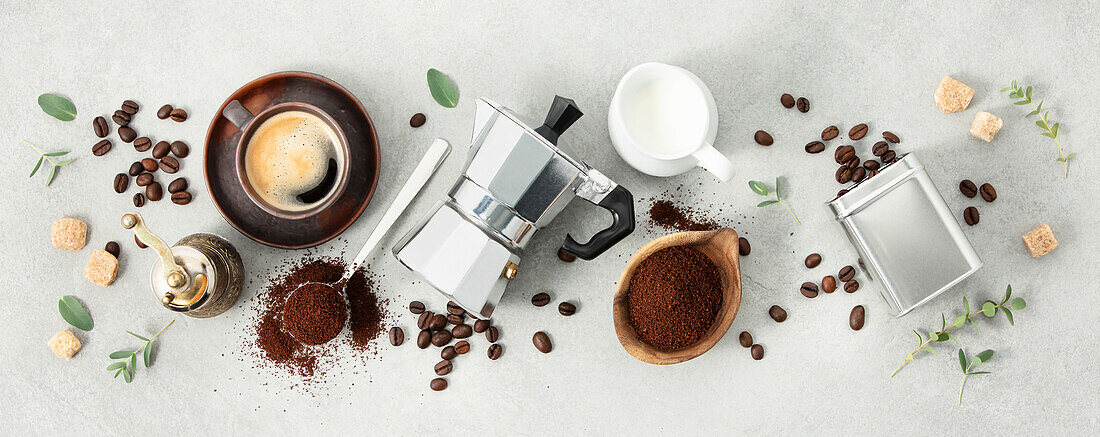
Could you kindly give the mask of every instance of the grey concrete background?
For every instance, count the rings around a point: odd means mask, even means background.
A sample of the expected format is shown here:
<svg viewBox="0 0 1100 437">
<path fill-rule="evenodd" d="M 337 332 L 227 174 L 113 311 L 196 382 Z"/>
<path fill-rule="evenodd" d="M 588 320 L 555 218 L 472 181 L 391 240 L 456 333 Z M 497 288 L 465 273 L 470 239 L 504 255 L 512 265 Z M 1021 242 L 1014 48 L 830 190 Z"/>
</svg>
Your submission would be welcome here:
<svg viewBox="0 0 1100 437">
<path fill-rule="evenodd" d="M 1097 321 L 1097 179 L 1095 103 L 1100 15 L 1092 3 L 976 2 L 569 2 L 466 1 L 304 2 L 5 2 L 0 8 L 0 116 L 5 159 L 0 160 L 2 265 L 0 388 L 4 434 L 305 434 L 416 434 L 439 430 L 493 434 L 776 434 L 1016 434 L 1097 429 Z M 589 235 L 608 220 L 597 209 L 578 201 L 538 236 L 498 314 L 506 353 L 498 362 L 487 361 L 483 342 L 457 363 L 445 393 L 427 390 L 436 353 L 382 345 L 379 359 L 349 362 L 311 394 L 291 389 L 295 379 L 258 371 L 238 352 L 251 312 L 238 307 L 213 320 L 194 320 L 162 310 L 145 285 L 151 253 L 139 253 L 116 222 L 131 200 L 110 190 L 110 179 L 138 156 L 125 144 L 100 159 L 92 156 L 90 120 L 131 98 L 144 105 L 135 125 L 158 138 L 184 139 L 197 151 L 213 112 L 230 92 L 254 77 L 288 68 L 312 71 L 333 78 L 354 92 L 369 110 L 382 139 L 383 171 L 374 203 L 344 237 L 315 251 L 332 255 L 363 240 L 431 139 L 447 138 L 456 150 L 398 226 L 402 232 L 442 194 L 464 164 L 475 97 L 486 96 L 540 118 L 556 93 L 574 98 L 588 114 L 565 137 L 584 159 L 643 198 L 683 184 L 694 207 L 722 207 L 755 248 L 742 262 L 746 295 L 729 335 L 705 356 L 681 365 L 660 368 L 637 362 L 619 347 L 609 313 L 612 290 L 629 255 L 658 234 L 641 229 L 597 261 L 567 265 L 556 261 L 553 250 L 568 231 Z M 804 299 L 796 288 L 855 261 L 854 253 L 821 204 L 836 192 L 831 159 L 801 151 L 825 126 L 861 123 L 901 135 L 900 151 L 918 151 L 953 211 L 977 205 L 982 223 L 965 230 L 987 266 L 948 295 L 901 319 L 891 318 L 873 283 L 857 291 Z M 709 84 L 720 106 L 719 148 L 738 165 L 735 180 L 722 184 L 700 171 L 662 180 L 631 170 L 612 150 L 606 131 L 606 109 L 617 81 L 630 67 L 652 59 L 687 67 Z M 975 302 L 1000 296 L 1008 283 L 1030 303 L 1011 328 L 1003 319 L 979 321 L 983 333 L 960 331 L 958 338 L 969 353 L 996 348 L 989 375 L 970 378 L 963 407 L 954 405 L 960 378 L 954 344 L 942 345 L 890 379 L 888 374 L 913 347 L 912 329 L 935 329 L 941 312 L 956 314 L 963 295 Z M 300 254 L 257 245 L 231 229 L 216 212 L 203 186 L 198 154 L 182 164 L 196 198 L 186 209 L 162 202 L 141 210 L 152 227 L 170 240 L 198 231 L 219 232 L 239 248 L 253 274 Z M 1014 78 L 1035 86 L 1062 127 L 1060 140 L 1078 156 L 1063 181 L 1054 145 L 998 90 Z M 127 385 L 104 372 L 110 351 L 134 345 L 123 329 L 150 333 L 174 318 L 177 323 L 163 335 L 158 364 Z M 44 342 L 65 325 L 54 304 L 64 294 L 78 295 L 97 321 L 92 333 L 77 333 L 86 347 L 69 363 L 52 356 Z M 399 324 L 411 333 L 415 322 L 403 308 L 414 297 L 440 307 L 441 299 L 389 257 L 376 264 Z M 92 250 L 110 240 L 123 242 L 120 278 L 107 290 L 88 284 L 80 273 Z M 79 156 L 49 187 L 26 177 L 36 157 L 20 140 Z M 780 208 L 757 209 L 746 180 L 784 178 L 789 203 L 805 224 L 798 228 Z M 967 111 L 945 116 L 933 105 L 932 92 L 944 74 L 975 87 L 976 95 Z M 67 215 L 90 223 L 89 249 L 69 254 L 49 244 L 50 222 Z M 423 73 L 434 66 L 452 76 L 462 99 L 456 109 L 442 109 L 430 99 Z M 1062 246 L 1042 259 L 1028 257 L 1019 236 L 1041 222 L 1050 224 Z M 41 113 L 35 98 L 46 91 L 67 95 L 81 111 L 76 121 L 64 124 Z M 990 145 L 967 134 L 975 113 L 984 109 L 1003 118 L 1006 126 Z M 542 290 L 579 303 L 580 311 L 569 319 L 525 302 Z M 963 198 L 955 187 L 963 177 L 996 185 L 1001 196 L 994 204 Z M 182 124 L 156 121 L 152 114 L 165 101 L 188 109 L 192 119 Z M 782 109 L 776 99 L 784 92 L 807 96 L 813 105 L 809 115 Z M 755 363 L 735 339 L 745 329 L 767 348 L 764 360 Z M 536 329 L 551 332 L 557 349 L 542 356 L 528 342 Z M 868 307 L 868 325 L 857 333 L 847 328 L 848 311 L 858 303 Z M 765 149 L 750 141 L 757 128 L 772 131 L 777 144 Z M 778 325 L 765 316 L 771 304 L 786 306 L 792 317 Z M 823 267 L 807 272 L 800 260 L 811 251 L 824 254 Z M 410 130 L 407 120 L 415 111 L 428 114 L 427 126 Z M 245 307 L 258 288 L 254 283 L 241 295 Z M 867 158 L 872 140 L 857 146 Z"/>
</svg>

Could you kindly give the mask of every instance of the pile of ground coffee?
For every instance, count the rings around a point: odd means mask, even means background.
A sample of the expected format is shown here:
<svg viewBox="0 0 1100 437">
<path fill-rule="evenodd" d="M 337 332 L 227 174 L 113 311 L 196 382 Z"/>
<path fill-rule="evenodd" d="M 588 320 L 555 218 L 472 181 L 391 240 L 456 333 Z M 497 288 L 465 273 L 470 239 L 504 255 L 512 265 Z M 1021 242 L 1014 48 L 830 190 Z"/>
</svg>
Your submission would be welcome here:
<svg viewBox="0 0 1100 437">
<path fill-rule="evenodd" d="M 290 295 L 285 302 L 283 310 L 283 328 L 299 342 L 309 345 L 318 345 L 326 343 L 336 337 L 344 328 L 347 318 L 347 306 L 343 296 L 330 285 L 321 283 L 309 283 L 303 285 Z"/>
<path fill-rule="evenodd" d="M 669 200 L 659 199 L 651 203 L 648 213 L 653 223 L 668 230 L 685 231 L 705 231 L 717 229 L 720 227 L 716 220 L 708 218 L 689 207 L 678 205 Z"/>
<path fill-rule="evenodd" d="M 676 350 L 692 345 L 700 340 L 714 322 L 723 300 L 719 268 L 704 254 L 695 248 L 687 246 L 673 246 L 655 252 L 640 263 L 630 281 L 627 292 L 629 320 L 639 338 L 645 342 L 661 350 Z"/>
</svg>

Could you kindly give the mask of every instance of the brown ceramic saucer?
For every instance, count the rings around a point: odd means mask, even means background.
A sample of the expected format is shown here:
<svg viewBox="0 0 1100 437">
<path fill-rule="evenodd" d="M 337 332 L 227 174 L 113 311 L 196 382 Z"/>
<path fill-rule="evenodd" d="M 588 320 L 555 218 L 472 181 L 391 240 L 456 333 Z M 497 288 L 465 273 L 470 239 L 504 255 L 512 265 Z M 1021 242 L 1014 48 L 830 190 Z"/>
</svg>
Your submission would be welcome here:
<svg viewBox="0 0 1100 437">
<path fill-rule="evenodd" d="M 269 74 L 251 81 L 231 94 L 216 112 L 210 124 L 205 141 L 203 163 L 205 180 L 212 200 L 226 221 L 243 234 L 256 241 L 270 246 L 289 249 L 307 248 L 321 244 L 339 235 L 359 217 L 371 199 L 376 187 L 380 165 L 379 141 L 371 119 L 356 97 L 334 81 L 316 74 L 298 71 L 287 71 Z M 346 135 L 350 149 L 349 164 L 350 175 L 346 189 L 332 206 L 308 218 L 295 220 L 277 218 L 265 212 L 251 201 L 238 181 L 235 168 L 235 150 L 241 131 L 221 114 L 227 104 L 236 99 L 254 115 L 273 105 L 286 102 L 304 102 L 320 108 L 332 116 Z"/>
</svg>

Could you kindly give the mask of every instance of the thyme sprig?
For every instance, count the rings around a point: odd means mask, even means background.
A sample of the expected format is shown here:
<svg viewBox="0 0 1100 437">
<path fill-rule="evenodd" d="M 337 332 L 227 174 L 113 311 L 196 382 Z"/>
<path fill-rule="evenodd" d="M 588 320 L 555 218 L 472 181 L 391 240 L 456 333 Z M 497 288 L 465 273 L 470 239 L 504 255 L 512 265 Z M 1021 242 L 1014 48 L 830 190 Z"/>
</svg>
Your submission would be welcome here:
<svg viewBox="0 0 1100 437">
<path fill-rule="evenodd" d="M 69 151 L 53 152 L 47 153 L 25 140 L 21 140 L 40 154 L 40 157 L 29 176 L 27 177 L 33 177 L 41 167 L 43 163 L 47 161 L 51 166 L 48 176 L 46 180 L 46 185 L 49 186 L 54 178 L 59 167 L 68 165 L 77 159 L 75 158 L 64 161 L 58 162 L 52 158 L 61 156 L 68 155 Z"/>
<path fill-rule="evenodd" d="M 772 197 L 772 199 L 763 201 L 758 204 L 757 207 L 764 207 L 772 204 L 779 203 L 796 222 L 801 227 L 801 223 L 788 206 L 782 202 L 780 195 L 779 184 L 778 178 L 776 177 L 774 193 L 763 182 L 751 180 L 748 183 L 752 191 L 759 195 L 767 197 Z"/>
<path fill-rule="evenodd" d="M 1020 86 L 1014 79 L 1010 86 L 1001 89 L 1001 92 L 1010 92 L 1008 97 L 1014 99 L 1020 99 L 1014 102 L 1017 105 L 1029 105 L 1033 110 L 1024 117 L 1028 118 L 1035 116 L 1040 116 L 1035 124 L 1044 131 L 1040 134 L 1054 140 L 1058 149 L 1060 157 L 1055 161 L 1062 163 L 1064 170 L 1064 179 L 1068 179 L 1068 161 L 1077 155 L 1076 153 L 1065 154 L 1058 138 L 1060 123 L 1050 123 L 1049 116 L 1050 111 L 1043 112 L 1043 100 L 1037 105 L 1033 104 L 1034 92 L 1032 86 Z"/>
<path fill-rule="evenodd" d="M 132 381 L 134 372 L 136 368 L 136 358 L 138 353 L 142 352 L 144 366 L 147 368 L 151 367 L 153 360 L 153 343 L 159 336 L 165 330 L 174 323 L 173 319 L 152 337 L 147 338 L 129 331 L 125 332 L 145 342 L 143 345 L 133 350 L 120 350 L 110 353 L 109 358 L 121 361 L 110 364 L 105 370 L 115 372 L 114 378 L 116 378 L 121 374 L 127 384 Z"/>
</svg>

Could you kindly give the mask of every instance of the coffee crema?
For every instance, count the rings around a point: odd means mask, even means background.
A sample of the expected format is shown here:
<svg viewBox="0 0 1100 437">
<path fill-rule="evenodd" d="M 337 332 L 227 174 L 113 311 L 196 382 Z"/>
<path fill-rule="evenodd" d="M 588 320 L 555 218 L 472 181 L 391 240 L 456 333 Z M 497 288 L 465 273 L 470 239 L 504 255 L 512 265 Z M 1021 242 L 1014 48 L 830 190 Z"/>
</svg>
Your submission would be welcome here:
<svg viewBox="0 0 1100 437">
<path fill-rule="evenodd" d="M 340 144 L 337 134 L 323 119 L 309 112 L 292 110 L 277 114 L 263 121 L 248 141 L 244 158 L 244 167 L 248 182 L 261 199 L 271 206 L 284 211 L 299 211 L 306 210 L 325 200 L 331 195 L 336 177 L 344 164 L 342 155 L 336 151 Z"/>
</svg>

